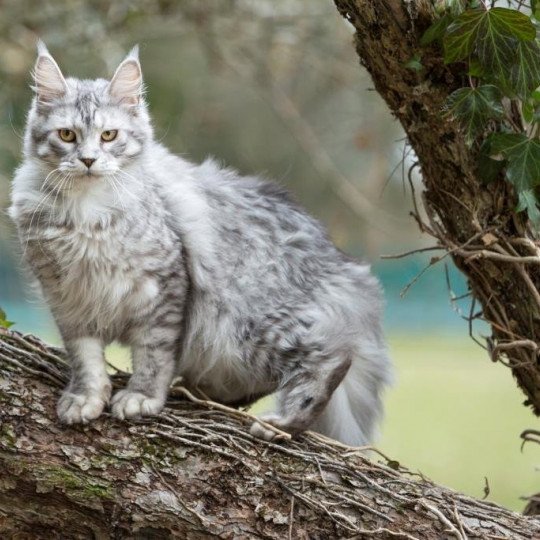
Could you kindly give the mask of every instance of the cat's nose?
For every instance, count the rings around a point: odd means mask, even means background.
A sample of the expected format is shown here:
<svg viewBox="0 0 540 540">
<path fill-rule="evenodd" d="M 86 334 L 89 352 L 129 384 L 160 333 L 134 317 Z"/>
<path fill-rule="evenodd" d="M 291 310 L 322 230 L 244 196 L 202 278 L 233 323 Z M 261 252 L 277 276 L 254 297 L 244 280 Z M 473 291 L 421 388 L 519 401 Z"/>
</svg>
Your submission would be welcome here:
<svg viewBox="0 0 540 540">
<path fill-rule="evenodd" d="M 89 169 L 91 166 L 96 160 L 92 158 L 79 158 L 81 162 L 83 162 L 86 166 Z"/>
</svg>

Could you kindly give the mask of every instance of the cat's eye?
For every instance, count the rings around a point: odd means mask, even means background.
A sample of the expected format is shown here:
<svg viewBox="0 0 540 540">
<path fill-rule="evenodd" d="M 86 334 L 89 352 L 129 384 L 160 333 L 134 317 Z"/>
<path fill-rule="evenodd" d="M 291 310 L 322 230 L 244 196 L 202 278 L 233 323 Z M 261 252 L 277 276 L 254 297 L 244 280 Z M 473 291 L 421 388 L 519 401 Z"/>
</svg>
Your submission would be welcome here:
<svg viewBox="0 0 540 540">
<path fill-rule="evenodd" d="M 58 130 L 59 137 L 60 137 L 62 141 L 70 143 L 70 142 L 74 142 L 76 139 L 76 135 L 74 131 L 67 129 L 62 129 Z"/>
<path fill-rule="evenodd" d="M 116 130 L 107 130 L 102 132 L 101 136 L 101 140 L 105 142 L 109 142 L 114 140 L 116 138 L 118 131 Z"/>
</svg>

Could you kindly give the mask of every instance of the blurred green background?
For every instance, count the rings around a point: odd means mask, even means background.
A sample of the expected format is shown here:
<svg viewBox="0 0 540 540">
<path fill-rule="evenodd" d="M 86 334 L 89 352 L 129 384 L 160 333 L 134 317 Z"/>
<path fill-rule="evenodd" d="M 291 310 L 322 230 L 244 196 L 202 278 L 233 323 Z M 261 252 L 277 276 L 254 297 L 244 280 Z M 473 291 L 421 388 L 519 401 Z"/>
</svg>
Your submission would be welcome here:
<svg viewBox="0 0 540 540">
<path fill-rule="evenodd" d="M 378 447 L 394 459 L 436 481 L 477 497 L 483 496 L 486 477 L 491 490 L 488 499 L 518 510 L 525 505 L 518 497 L 540 491 L 539 451 L 531 445 L 520 452 L 520 431 L 538 424 L 530 412 L 521 405 L 523 398 L 505 367 L 492 364 L 483 350 L 468 337 L 468 299 L 450 303 L 451 296 L 466 293 L 466 283 L 449 261 L 429 269 L 402 299 L 399 292 L 428 264 L 429 255 L 381 261 L 380 255 L 429 246 L 408 214 L 413 203 L 405 172 L 414 161 L 399 125 L 390 115 L 354 53 L 351 28 L 339 16 L 331 0 L 173 0 L 58 1 L 3 0 L 0 9 L 0 304 L 20 331 L 33 332 L 50 341 L 59 341 L 46 307 L 32 292 L 22 269 L 13 228 L 3 210 L 8 206 L 10 180 L 19 160 L 24 119 L 31 95 L 29 73 L 35 59 L 36 37 L 42 37 L 66 74 L 82 77 L 108 77 L 132 45 L 139 42 L 148 98 L 158 137 L 173 151 L 198 162 L 209 154 L 245 173 L 263 173 L 286 185 L 307 208 L 327 225 L 335 242 L 347 252 L 369 259 L 386 288 L 386 327 L 397 372 L 396 386 L 388 393 L 386 417 Z M 125 365 L 127 352 L 112 347 L 110 358 Z M 475 334 L 487 333 L 486 327 L 476 327 Z"/>
</svg>

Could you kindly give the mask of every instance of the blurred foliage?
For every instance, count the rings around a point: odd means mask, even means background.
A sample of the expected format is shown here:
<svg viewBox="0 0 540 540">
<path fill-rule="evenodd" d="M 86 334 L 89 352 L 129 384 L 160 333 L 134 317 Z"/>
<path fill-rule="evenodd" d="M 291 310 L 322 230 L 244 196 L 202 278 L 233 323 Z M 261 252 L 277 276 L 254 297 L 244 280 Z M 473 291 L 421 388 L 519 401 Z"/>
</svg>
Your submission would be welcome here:
<svg viewBox="0 0 540 540">
<path fill-rule="evenodd" d="M 25 113 L 31 98 L 29 74 L 35 59 L 35 41 L 42 37 L 66 74 L 81 77 L 108 77 L 127 50 L 137 41 L 141 46 L 141 58 L 157 135 L 174 151 L 198 161 L 210 154 L 245 173 L 265 173 L 288 185 L 300 200 L 329 225 L 338 244 L 358 253 L 361 244 L 371 255 L 381 251 L 381 243 L 403 242 L 415 229 L 408 218 L 400 182 L 391 182 L 381 198 L 385 183 L 393 167 L 400 161 L 402 143 L 392 144 L 402 134 L 376 93 L 367 89 L 371 83 L 357 66 L 350 28 L 341 20 L 331 2 L 323 0 L 286 1 L 212 0 L 48 1 L 10 0 L 2 2 L 0 25 L 0 173 L 0 205 L 5 207 L 11 174 L 19 159 Z"/>
</svg>

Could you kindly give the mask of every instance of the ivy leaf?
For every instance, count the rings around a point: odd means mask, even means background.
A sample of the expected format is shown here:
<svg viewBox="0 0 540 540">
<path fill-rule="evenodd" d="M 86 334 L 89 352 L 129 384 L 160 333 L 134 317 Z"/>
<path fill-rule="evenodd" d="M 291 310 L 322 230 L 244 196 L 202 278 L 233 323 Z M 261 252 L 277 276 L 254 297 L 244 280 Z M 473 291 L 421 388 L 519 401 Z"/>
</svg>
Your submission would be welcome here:
<svg viewBox="0 0 540 540">
<path fill-rule="evenodd" d="M 471 58 L 469 62 L 468 71 L 468 75 L 472 77 L 481 78 L 486 78 L 485 76 L 485 72 L 482 66 L 479 61 L 475 58 Z"/>
<path fill-rule="evenodd" d="M 7 317 L 4 311 L 0 308 L 0 327 L 7 328 L 11 327 L 14 323 L 12 321 L 8 321 L 6 317 Z"/>
<path fill-rule="evenodd" d="M 476 39 L 483 14 L 482 10 L 467 10 L 459 15 L 455 21 L 449 26 L 443 40 L 444 50 L 444 59 L 446 63 L 452 63 L 467 58 L 473 51 Z"/>
<path fill-rule="evenodd" d="M 506 177 L 515 187 L 518 194 L 524 191 L 532 189 L 540 184 L 540 141 L 533 139 L 529 139 L 525 134 L 506 134 L 499 133 L 489 136 L 492 155 L 497 154 L 501 154 L 507 158 Z"/>
<path fill-rule="evenodd" d="M 535 100 L 528 100 L 522 102 L 522 112 L 524 120 L 528 123 L 534 123 L 540 121 L 540 103 Z"/>
<path fill-rule="evenodd" d="M 522 103 L 522 114 L 524 119 L 527 123 L 531 123 L 533 120 L 534 112 L 534 108 L 531 102 L 527 101 L 526 101 Z"/>
<path fill-rule="evenodd" d="M 531 12 L 535 19 L 540 20 L 540 3 L 536 0 L 531 0 Z"/>
<path fill-rule="evenodd" d="M 521 42 L 534 40 L 536 36 L 536 31 L 529 17 L 515 10 L 503 8 L 494 8 L 485 12 L 478 29 L 476 50 L 479 60 L 485 69 L 503 80 L 507 78 L 508 72 L 516 62 L 516 54 Z M 528 59 L 533 52 L 534 44 L 530 49 L 525 48 L 521 51 Z M 522 77 L 530 81 L 530 77 L 526 77 L 521 73 Z M 524 72 L 518 68 L 517 73 Z"/>
<path fill-rule="evenodd" d="M 536 41 L 523 41 L 518 43 L 514 52 L 515 56 L 515 63 L 510 70 L 506 82 L 510 88 L 519 98 L 524 99 L 530 96 L 531 92 L 537 89 L 540 85 L 540 47 Z"/>
<path fill-rule="evenodd" d="M 499 89 L 493 85 L 484 85 L 476 88 L 462 88 L 457 90 L 448 96 L 445 105 L 447 114 L 457 119 L 461 124 L 464 129 L 467 144 L 472 144 L 477 135 L 481 132 L 490 119 L 499 118 L 503 117 L 504 111 L 501 102 L 501 93 Z"/>
<path fill-rule="evenodd" d="M 488 137 L 491 147 L 491 155 L 503 155 L 507 158 L 508 153 L 520 144 L 528 140 L 526 136 L 522 134 L 512 133 L 494 133 Z"/>
<path fill-rule="evenodd" d="M 430 44 L 435 41 L 441 41 L 445 34 L 448 27 L 452 22 L 454 18 L 449 12 L 442 17 L 438 19 L 432 24 L 428 28 L 421 37 L 420 42 L 420 46 L 426 46 Z"/>
<path fill-rule="evenodd" d="M 488 10 L 480 9 L 470 9 L 460 14 L 448 28 L 443 41 L 445 52 L 445 62 L 450 63 L 465 59 L 476 50 L 482 65 L 500 75 L 504 75 L 505 70 L 513 64 L 515 41 L 529 41 L 534 39 L 536 35 L 536 30 L 529 17 L 516 10 L 505 8 L 493 8 Z"/>
<path fill-rule="evenodd" d="M 535 39 L 536 35 L 536 30 L 529 16 L 515 9 L 495 7 L 484 12 L 484 19 L 486 27 L 490 29 L 494 34 L 498 33 L 502 35 L 510 35 L 522 41 L 527 41 Z"/>
<path fill-rule="evenodd" d="M 477 173 L 482 182 L 489 183 L 497 179 L 505 163 L 505 159 L 492 159 L 491 139 L 488 137 L 482 144 L 478 153 L 477 166 Z"/>
<path fill-rule="evenodd" d="M 518 193 L 518 204 L 515 211 L 520 212 L 526 210 L 529 218 L 536 226 L 540 225 L 540 211 L 538 207 L 538 201 L 533 190 L 525 190 Z"/>
<path fill-rule="evenodd" d="M 415 71 L 421 71 L 423 68 L 420 55 L 417 53 L 406 63 L 404 65 L 406 68 L 411 69 Z"/>
</svg>

